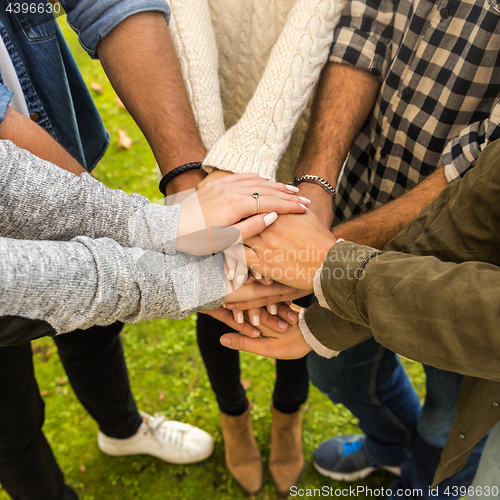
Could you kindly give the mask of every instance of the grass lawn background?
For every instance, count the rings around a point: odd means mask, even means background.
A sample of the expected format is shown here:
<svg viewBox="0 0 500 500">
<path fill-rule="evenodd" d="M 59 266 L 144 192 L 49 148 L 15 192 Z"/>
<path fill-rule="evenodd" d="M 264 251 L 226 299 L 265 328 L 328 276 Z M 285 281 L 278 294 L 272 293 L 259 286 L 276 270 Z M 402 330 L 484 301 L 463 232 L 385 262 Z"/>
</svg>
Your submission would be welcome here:
<svg viewBox="0 0 500 500">
<path fill-rule="evenodd" d="M 216 499 L 244 499 L 249 498 L 226 471 L 217 408 L 196 343 L 195 320 L 193 316 L 182 321 L 157 320 L 126 326 L 122 335 L 134 394 L 139 408 L 150 413 L 161 412 L 168 417 L 197 425 L 211 433 L 216 443 L 214 455 L 203 463 L 190 466 L 170 465 L 154 458 L 145 456 L 114 458 L 103 455 L 96 446 L 97 426 L 75 398 L 59 360 L 55 346 L 50 338 L 32 343 L 39 387 L 46 404 L 46 420 L 44 430 L 69 483 L 77 492 L 82 500 L 182 499 L 191 500 Z M 91 60 L 79 44 L 76 36 L 62 16 L 59 21 L 88 86 L 95 84 L 102 86 L 102 93 L 91 91 L 111 138 L 111 144 L 105 156 L 94 172 L 94 176 L 111 188 L 122 189 L 128 193 L 139 192 L 153 201 L 160 198 L 157 186 L 154 158 L 144 137 L 129 115 L 116 103 L 116 96 L 98 61 Z M 310 462 L 311 453 L 319 442 L 331 436 L 359 431 L 356 419 L 342 406 L 334 405 L 312 386 L 303 414 L 303 441 L 307 464 L 299 484 L 299 488 L 345 487 L 348 483 L 337 483 L 318 474 Z M 248 396 L 254 405 L 252 413 L 255 435 L 264 459 L 264 489 L 254 498 L 265 500 L 279 498 L 276 494 L 267 469 L 270 440 L 270 405 L 275 371 L 274 361 L 250 354 L 242 354 L 242 377 L 248 386 Z M 390 486 L 394 476 L 378 471 L 365 480 L 350 484 L 373 488 Z M 419 364 L 405 360 L 405 364 L 421 397 L 424 392 L 424 374 Z M 118 149 L 118 129 L 125 131 L 134 140 L 131 150 Z M 11 498 L 0 488 L 0 500 Z"/>
</svg>

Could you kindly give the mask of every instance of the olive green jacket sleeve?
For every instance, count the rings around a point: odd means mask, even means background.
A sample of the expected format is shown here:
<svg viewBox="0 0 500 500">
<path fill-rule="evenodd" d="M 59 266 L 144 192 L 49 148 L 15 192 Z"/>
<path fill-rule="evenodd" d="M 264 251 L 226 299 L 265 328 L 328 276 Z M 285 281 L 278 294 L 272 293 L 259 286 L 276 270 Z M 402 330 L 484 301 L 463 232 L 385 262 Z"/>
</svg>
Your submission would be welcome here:
<svg viewBox="0 0 500 500">
<path fill-rule="evenodd" d="M 310 331 L 320 343 L 333 351 L 344 350 L 372 336 L 384 346 L 404 356 L 442 369 L 500 382 L 500 268 L 490 264 L 478 262 L 466 262 L 459 264 L 441 261 L 434 257 L 415 256 L 394 252 L 384 252 L 347 242 L 339 242 L 332 247 L 320 272 L 315 279 L 315 291 L 320 303 L 309 308 L 305 315 L 305 321 Z"/>
</svg>

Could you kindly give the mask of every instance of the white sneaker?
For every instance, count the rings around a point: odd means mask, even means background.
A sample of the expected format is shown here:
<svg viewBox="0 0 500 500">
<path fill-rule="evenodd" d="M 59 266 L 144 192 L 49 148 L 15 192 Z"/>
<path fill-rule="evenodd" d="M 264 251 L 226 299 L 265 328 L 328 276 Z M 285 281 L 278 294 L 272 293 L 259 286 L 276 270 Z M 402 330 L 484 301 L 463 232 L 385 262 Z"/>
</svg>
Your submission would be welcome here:
<svg viewBox="0 0 500 500">
<path fill-rule="evenodd" d="M 113 456 L 124 456 L 144 454 L 156 457 L 170 463 L 181 464 L 190 464 L 204 460 L 212 454 L 214 446 L 213 438 L 206 432 L 196 427 L 177 421 L 169 421 L 163 416 L 156 413 L 154 417 L 142 412 L 143 422 L 136 434 L 126 439 L 111 438 L 98 431 L 98 447 L 103 453 Z"/>
</svg>

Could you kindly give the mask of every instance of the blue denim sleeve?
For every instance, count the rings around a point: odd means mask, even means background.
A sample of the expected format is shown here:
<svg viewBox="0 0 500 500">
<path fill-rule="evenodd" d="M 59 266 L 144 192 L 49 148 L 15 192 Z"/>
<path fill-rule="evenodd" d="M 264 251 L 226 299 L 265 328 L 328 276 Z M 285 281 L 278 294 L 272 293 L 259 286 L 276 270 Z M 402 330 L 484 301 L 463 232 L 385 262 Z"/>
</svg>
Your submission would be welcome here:
<svg viewBox="0 0 500 500">
<path fill-rule="evenodd" d="M 92 58 L 97 58 L 96 49 L 99 42 L 104 37 L 115 27 L 128 17 L 139 12 L 152 11 L 159 11 L 164 13 L 168 24 L 170 16 L 170 8 L 165 0 L 100 0 L 96 2 L 95 0 L 60 0 L 67 14 L 67 18 L 68 22 L 78 35 L 80 43 Z"/>
<path fill-rule="evenodd" d="M 10 91 L 8 89 L 6 86 L 0 83 L 0 123 L 3 122 L 8 107 L 14 94 Z"/>
</svg>

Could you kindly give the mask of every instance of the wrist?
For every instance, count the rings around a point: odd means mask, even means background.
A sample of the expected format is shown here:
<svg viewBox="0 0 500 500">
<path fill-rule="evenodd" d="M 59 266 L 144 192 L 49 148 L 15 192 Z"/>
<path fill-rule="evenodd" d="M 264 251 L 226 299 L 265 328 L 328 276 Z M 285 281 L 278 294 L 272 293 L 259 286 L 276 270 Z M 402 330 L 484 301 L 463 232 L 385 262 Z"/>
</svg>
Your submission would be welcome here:
<svg viewBox="0 0 500 500">
<path fill-rule="evenodd" d="M 196 189 L 197 185 L 206 177 L 206 173 L 202 170 L 191 170 L 193 171 L 188 171 L 181 174 L 172 179 L 166 186 L 166 195 L 168 196 L 192 189 Z"/>
</svg>

